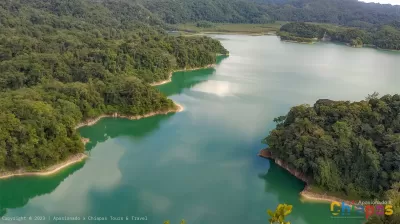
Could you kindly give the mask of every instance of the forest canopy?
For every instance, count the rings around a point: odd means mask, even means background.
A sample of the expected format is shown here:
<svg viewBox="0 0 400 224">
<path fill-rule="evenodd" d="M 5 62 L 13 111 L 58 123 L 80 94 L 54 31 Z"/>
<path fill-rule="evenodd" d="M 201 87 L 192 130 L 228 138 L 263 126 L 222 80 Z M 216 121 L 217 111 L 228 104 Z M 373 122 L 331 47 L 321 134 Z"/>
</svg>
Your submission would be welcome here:
<svg viewBox="0 0 400 224">
<path fill-rule="evenodd" d="M 299 22 L 290 22 L 282 26 L 278 34 L 282 40 L 289 40 L 301 42 L 312 42 L 312 41 L 324 38 L 328 38 L 333 41 L 342 42 L 354 46 L 362 46 L 364 45 L 373 46 L 384 49 L 400 50 L 400 30 L 396 28 L 397 23 L 393 23 L 389 25 L 383 25 L 379 27 L 370 29 L 365 29 L 345 27 L 341 27 L 324 24 L 314 24 Z"/>
<path fill-rule="evenodd" d="M 313 106 L 301 105 L 291 108 L 288 114 L 275 119 L 277 126 L 264 140 L 275 157 L 287 163 L 313 180 L 314 185 L 331 192 L 342 192 L 349 196 L 360 196 L 364 198 L 380 198 L 391 189 L 399 184 L 400 180 L 400 95 L 386 95 L 380 98 L 373 94 L 363 101 L 358 102 L 319 100 Z"/>
<path fill-rule="evenodd" d="M 217 54 L 226 54 L 227 52 L 218 41 L 207 37 L 173 37 L 166 34 L 164 30 L 166 26 L 163 21 L 135 1 L 47 0 L 2 0 L 0 4 L 0 171 L 14 170 L 22 168 L 35 170 L 40 169 L 65 159 L 71 155 L 85 150 L 75 127 L 79 122 L 105 114 L 117 113 L 128 115 L 142 115 L 150 112 L 171 110 L 175 107 L 174 103 L 148 84 L 166 79 L 171 71 L 178 68 L 199 67 L 215 63 Z"/>
<path fill-rule="evenodd" d="M 205 20 L 213 22 L 246 23 L 264 23 L 278 21 L 312 22 L 336 24 L 354 27 L 362 27 L 366 28 L 376 25 L 386 25 L 396 21 L 400 21 L 400 6 L 396 6 L 371 3 L 367 3 L 355 0 L 139 0 L 144 6 L 164 21 L 172 24 L 179 23 L 196 22 L 200 20 Z"/>
<path fill-rule="evenodd" d="M 279 33 L 282 40 L 301 42 L 312 42 L 323 37 L 325 33 L 334 41 L 343 42 L 353 46 L 373 45 L 379 48 L 400 50 L 400 6 L 385 5 L 372 3 L 366 3 L 354 0 L 140 0 L 141 4 L 158 18 L 169 24 L 196 22 L 196 26 L 205 28 L 211 27 L 213 23 L 272 23 L 276 21 L 286 21 L 295 22 L 284 25 Z M 336 28 L 330 24 L 341 25 Z"/>
</svg>

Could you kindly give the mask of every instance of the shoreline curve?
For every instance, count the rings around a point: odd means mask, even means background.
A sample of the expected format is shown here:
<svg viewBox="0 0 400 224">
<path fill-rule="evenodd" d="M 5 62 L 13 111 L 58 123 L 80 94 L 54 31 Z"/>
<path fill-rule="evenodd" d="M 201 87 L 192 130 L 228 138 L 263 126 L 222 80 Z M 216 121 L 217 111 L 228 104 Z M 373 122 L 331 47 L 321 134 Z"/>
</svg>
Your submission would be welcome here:
<svg viewBox="0 0 400 224">
<path fill-rule="evenodd" d="M 157 115 L 165 115 L 171 113 L 176 113 L 184 111 L 184 107 L 180 104 L 174 102 L 176 108 L 167 110 L 168 111 L 160 111 L 152 112 L 142 115 L 128 116 L 119 114 L 119 113 L 108 114 L 104 114 L 92 119 L 89 119 L 83 122 L 79 123 L 75 126 L 75 130 L 86 126 L 90 126 L 94 125 L 102 119 L 105 118 L 123 118 L 131 120 L 138 120 L 144 118 L 151 117 Z M 90 139 L 85 139 L 86 141 L 90 141 Z"/>
<path fill-rule="evenodd" d="M 18 176 L 48 176 L 56 173 L 69 166 L 82 161 L 88 158 L 88 155 L 85 153 L 81 153 L 71 156 L 66 160 L 60 163 L 51 166 L 42 171 L 31 171 L 19 170 L 11 172 L 5 172 L 1 174 L 0 175 L 0 179 L 5 179 Z"/>
<path fill-rule="evenodd" d="M 66 160 L 51 166 L 42 171 L 26 171 L 22 169 L 15 171 L 10 171 L 0 172 L 0 180 L 9 178 L 17 176 L 46 176 L 54 174 L 59 171 L 71 165 L 85 160 L 89 156 L 85 153 L 81 153 L 71 156 Z M 171 113 L 175 113 L 184 111 L 184 107 L 178 103 L 174 102 L 176 108 L 165 111 L 161 111 L 151 112 L 147 114 L 142 115 L 130 116 L 122 115 L 118 113 L 108 114 L 104 114 L 92 119 L 89 119 L 83 122 L 78 123 L 75 127 L 77 129 L 87 126 L 91 126 L 97 123 L 103 118 L 111 117 L 114 118 L 124 118 L 132 120 L 137 120 L 157 115 L 165 115 Z M 186 71 L 191 71 L 209 68 L 214 67 L 216 63 L 212 64 L 209 64 L 203 67 L 175 70 L 169 73 L 169 79 L 150 84 L 152 86 L 156 86 L 165 84 L 171 82 L 173 73 L 177 72 Z M 85 145 L 90 142 L 90 139 L 81 137 L 81 142 Z"/>
<path fill-rule="evenodd" d="M 208 64 L 208 65 L 201 67 L 191 68 L 185 69 L 187 68 L 183 69 L 174 70 L 169 73 L 168 79 L 156 82 L 155 83 L 151 83 L 150 86 L 157 86 L 172 82 L 172 79 L 173 73 L 178 72 L 192 71 L 204 69 L 211 68 L 217 65 L 215 64 Z"/>
<path fill-rule="evenodd" d="M 39 171 L 27 171 L 22 169 L 14 171 L 0 172 L 0 180 L 18 176 L 48 176 L 56 173 L 69 166 L 82 161 L 88 158 L 88 155 L 85 153 L 78 153 L 59 163 L 53 165 L 43 170 Z M 144 115 L 130 116 L 120 115 L 117 113 L 110 115 L 102 115 L 96 118 L 87 120 L 87 121 L 79 123 L 75 128 L 76 129 L 86 126 L 91 126 L 95 124 L 103 118 L 109 117 L 120 118 L 127 118 L 131 120 L 137 120 L 161 114 L 166 114 L 176 112 L 181 112 L 185 109 L 183 106 L 175 102 L 174 101 L 176 108 L 165 111 L 152 112 Z M 85 145 L 90 142 L 90 139 L 88 138 L 81 137 L 81 142 Z"/>
<path fill-rule="evenodd" d="M 302 198 L 308 201 L 321 202 L 326 203 L 330 203 L 336 201 L 340 202 L 344 202 L 348 204 L 352 204 L 353 203 L 348 200 L 332 196 L 316 193 L 310 191 L 310 179 L 304 176 L 302 173 L 295 170 L 290 169 L 285 163 L 278 159 L 273 156 L 271 152 L 266 149 L 261 149 L 258 155 L 260 157 L 274 161 L 274 163 L 287 171 L 295 177 L 305 183 L 305 187 L 299 194 Z"/>
</svg>

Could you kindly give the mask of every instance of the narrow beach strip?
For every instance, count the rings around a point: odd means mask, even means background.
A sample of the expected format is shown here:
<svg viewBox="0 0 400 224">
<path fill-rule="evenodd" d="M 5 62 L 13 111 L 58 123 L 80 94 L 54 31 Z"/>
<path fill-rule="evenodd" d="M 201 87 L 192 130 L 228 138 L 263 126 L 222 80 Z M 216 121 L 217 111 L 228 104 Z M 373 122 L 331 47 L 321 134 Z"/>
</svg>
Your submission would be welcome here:
<svg viewBox="0 0 400 224">
<path fill-rule="evenodd" d="M 326 195 L 320 194 L 315 193 L 308 190 L 307 191 L 307 187 L 302 191 L 300 193 L 301 197 L 306 201 L 317 202 L 325 203 L 338 202 L 340 203 L 343 202 L 349 205 L 353 203 L 350 201 L 335 197 Z"/>
<path fill-rule="evenodd" d="M 172 80 L 173 73 L 178 72 L 191 71 L 204 69 L 213 67 L 217 64 L 211 64 L 207 65 L 203 67 L 191 68 L 187 69 L 183 69 L 175 70 L 169 73 L 168 79 L 157 82 L 150 84 L 152 86 L 157 86 L 165 84 L 171 82 Z"/>
<path fill-rule="evenodd" d="M 81 127 L 87 126 L 91 126 L 95 124 L 101 120 L 103 118 L 124 118 L 132 120 L 137 120 L 157 115 L 165 115 L 171 113 L 183 112 L 184 108 L 183 106 L 175 102 L 174 101 L 175 107 L 174 109 L 170 109 L 166 111 L 162 111 L 152 112 L 142 115 L 128 116 L 119 114 L 119 113 L 101 115 L 95 118 L 86 120 L 86 121 L 80 123 L 74 128 L 76 129 L 83 128 Z"/>
<path fill-rule="evenodd" d="M 82 161 L 89 157 L 84 153 L 80 153 L 70 157 L 66 160 L 57 164 L 51 166 L 41 171 L 27 171 L 22 169 L 20 170 L 12 171 L 0 172 L 0 179 L 4 179 L 19 176 L 46 176 L 54 174 L 67 167 L 71 165 Z M 176 112 L 182 112 L 185 108 L 181 105 L 175 102 L 175 108 L 167 111 L 152 112 L 144 115 L 132 116 L 128 116 L 120 115 L 117 113 L 110 115 L 102 115 L 96 118 L 88 120 L 77 125 L 75 128 L 76 129 L 86 126 L 90 126 L 95 124 L 103 118 L 108 117 L 121 118 L 125 118 L 133 120 L 136 120 L 153 116 L 161 114 L 166 114 Z M 85 138 L 81 138 L 82 143 L 86 145 L 86 144 L 90 142 L 90 138 Z"/>
<path fill-rule="evenodd" d="M 80 162 L 84 160 L 88 157 L 88 155 L 84 153 L 80 153 L 70 157 L 66 160 L 62 162 L 49 167 L 42 171 L 30 171 L 20 170 L 9 172 L 0 173 L 0 179 L 4 179 L 17 176 L 46 176 L 54 174 L 63 169 L 73 164 Z"/>
</svg>

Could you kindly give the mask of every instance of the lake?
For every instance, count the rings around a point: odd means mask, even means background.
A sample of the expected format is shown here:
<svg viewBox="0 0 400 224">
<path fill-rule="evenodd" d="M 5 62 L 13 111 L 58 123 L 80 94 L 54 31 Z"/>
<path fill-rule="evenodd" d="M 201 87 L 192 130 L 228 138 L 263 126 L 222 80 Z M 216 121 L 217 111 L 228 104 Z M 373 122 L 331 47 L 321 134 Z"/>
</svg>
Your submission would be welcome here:
<svg viewBox="0 0 400 224">
<path fill-rule="evenodd" d="M 286 114 L 291 107 L 300 104 L 312 104 L 319 99 L 348 100 L 361 100 L 375 91 L 382 94 L 395 94 L 400 84 L 400 53 L 363 48 L 359 49 L 331 43 L 318 43 L 313 45 L 282 42 L 275 36 L 215 35 L 230 52 L 230 57 L 219 57 L 217 67 L 196 71 L 175 73 L 171 83 L 157 87 L 168 96 L 185 107 L 184 112 L 157 116 L 135 121 L 107 118 L 90 127 L 80 128 L 80 134 L 92 140 L 87 146 L 90 156 L 87 161 L 71 166 L 55 175 L 44 177 L 17 177 L 0 181 L 0 223 L 33 223 L 27 218 L 42 219 L 36 223 L 68 223 L 72 221 L 56 222 L 54 218 L 79 218 L 78 223 L 93 223 L 97 220 L 106 219 L 100 223 L 139 223 L 162 224 L 165 219 L 174 224 L 185 218 L 187 224 L 221 224 L 268 223 L 267 209 L 274 209 L 280 203 L 292 204 L 294 208 L 288 220 L 295 224 L 305 224 L 362 223 L 363 219 L 349 218 L 332 218 L 329 204 L 305 202 L 298 196 L 304 184 L 273 163 L 256 155 L 264 146 L 261 141 L 275 126 L 273 118 Z M 112 221 L 110 216 L 116 217 L 146 219 L 139 221 Z M 11 218 L 26 217 L 26 221 L 5 221 Z"/>
</svg>

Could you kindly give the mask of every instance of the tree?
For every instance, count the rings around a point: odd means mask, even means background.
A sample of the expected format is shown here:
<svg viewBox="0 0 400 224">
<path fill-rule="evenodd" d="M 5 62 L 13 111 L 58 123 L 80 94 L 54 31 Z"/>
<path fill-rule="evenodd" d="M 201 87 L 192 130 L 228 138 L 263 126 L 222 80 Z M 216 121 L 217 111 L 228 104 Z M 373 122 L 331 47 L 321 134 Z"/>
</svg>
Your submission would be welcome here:
<svg viewBox="0 0 400 224">
<path fill-rule="evenodd" d="M 269 220 L 270 224 L 275 224 L 273 223 L 282 224 L 290 224 L 290 222 L 288 220 L 286 223 L 285 219 L 292 211 L 292 205 L 283 204 L 279 204 L 274 212 L 268 209 L 267 212 L 267 214 L 271 217 Z"/>
<path fill-rule="evenodd" d="M 186 222 L 183 218 L 180 223 L 181 224 L 186 224 Z M 163 224 L 170 224 L 170 221 L 168 220 L 163 222 L 165 223 Z"/>
<path fill-rule="evenodd" d="M 0 2 L 0 4 L 0 121 L 0 171 L 11 171 L 19 169 L 32 170 L 40 170 L 63 160 L 70 156 L 85 150 L 75 126 L 81 122 L 101 115 L 117 113 L 132 116 L 155 112 L 164 112 L 173 110 L 176 106 L 159 91 L 148 84 L 167 79 L 173 69 L 199 67 L 215 63 L 217 54 L 227 54 L 226 50 L 219 41 L 206 37 L 175 37 L 167 35 L 164 29 L 166 25 L 136 1 L 114 1 L 110 0 L 98 1 L 76 0 L 66 2 L 62 0 L 42 1 L 38 0 L 26 1 L 19 0 Z M 175 53 L 176 44 L 178 49 Z"/>
<path fill-rule="evenodd" d="M 378 98 L 378 93 L 367 96 L 365 101 L 355 102 L 323 100 L 318 100 L 313 106 L 301 105 L 291 108 L 284 120 L 279 118 L 273 120 L 279 123 L 262 142 L 269 146 L 269 151 L 277 158 L 310 179 L 311 183 L 329 192 L 339 192 L 345 197 L 361 197 L 370 199 L 383 198 L 389 194 L 393 201 L 399 203 L 396 199 L 397 185 L 400 181 L 400 165 L 399 161 L 400 155 L 400 118 L 399 95 L 388 95 Z"/>
</svg>

